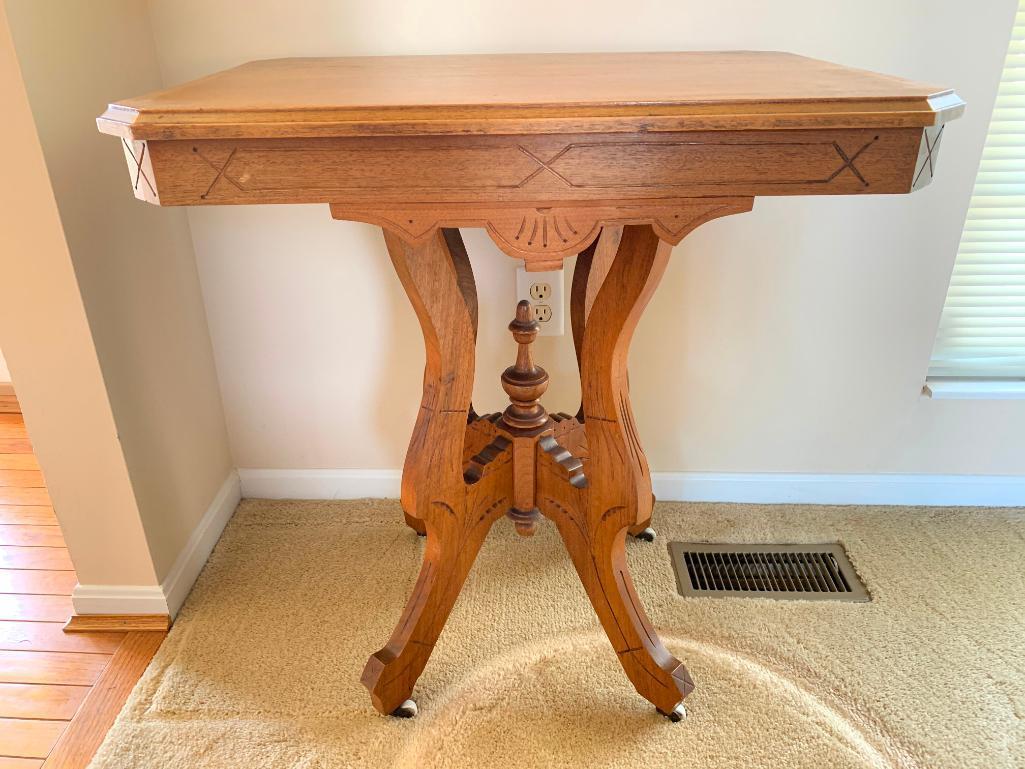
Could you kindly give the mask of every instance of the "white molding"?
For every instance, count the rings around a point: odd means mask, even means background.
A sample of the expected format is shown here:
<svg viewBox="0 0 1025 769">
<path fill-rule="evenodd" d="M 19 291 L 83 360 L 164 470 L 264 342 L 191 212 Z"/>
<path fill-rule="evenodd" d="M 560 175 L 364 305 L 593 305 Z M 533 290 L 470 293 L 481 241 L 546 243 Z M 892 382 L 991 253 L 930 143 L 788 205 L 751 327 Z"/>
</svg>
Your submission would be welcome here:
<svg viewBox="0 0 1025 769">
<path fill-rule="evenodd" d="M 401 471 L 396 469 L 342 469 L 320 470 L 294 469 L 239 469 L 242 497 L 247 498 L 282 499 L 348 499 L 371 498 L 397 498 L 400 494 Z"/>
<path fill-rule="evenodd" d="M 234 469 L 225 480 L 179 554 L 163 582 L 159 586 L 103 585 L 76 585 L 71 593 L 75 614 L 168 614 L 173 618 L 179 610 L 241 498 L 240 481 Z"/>
<path fill-rule="evenodd" d="M 1025 399 L 1025 379 L 1017 380 L 977 380 L 955 379 L 928 379 L 922 391 L 923 396 L 936 400 L 946 399 L 969 400 L 1008 400 Z"/>
<path fill-rule="evenodd" d="M 172 618 L 177 614 L 241 499 L 240 480 L 234 469 L 225 480 L 205 513 L 195 528 L 161 585 Z"/>
<path fill-rule="evenodd" d="M 101 585 L 88 585 L 76 584 L 72 591 L 72 600 L 75 613 L 80 615 L 91 614 L 114 614 L 118 615 L 137 614 L 169 614 L 168 603 L 161 586 Z"/>
<path fill-rule="evenodd" d="M 954 506 L 1007 507 L 1025 505 L 1025 476 L 951 475 L 925 474 L 801 474 L 779 473 L 652 473 L 655 498 L 667 500 L 777 504 L 787 503 L 833 505 Z"/>
<path fill-rule="evenodd" d="M 738 502 L 772 504 L 792 503 L 845 505 L 849 504 L 961 506 L 1025 506 L 1025 476 L 894 474 L 827 474 L 655 472 L 652 476 L 656 498 L 666 501 Z M 314 499 L 395 498 L 399 496 L 401 471 L 397 470 L 244 470 L 240 470 L 243 497 L 281 499 Z"/>
</svg>

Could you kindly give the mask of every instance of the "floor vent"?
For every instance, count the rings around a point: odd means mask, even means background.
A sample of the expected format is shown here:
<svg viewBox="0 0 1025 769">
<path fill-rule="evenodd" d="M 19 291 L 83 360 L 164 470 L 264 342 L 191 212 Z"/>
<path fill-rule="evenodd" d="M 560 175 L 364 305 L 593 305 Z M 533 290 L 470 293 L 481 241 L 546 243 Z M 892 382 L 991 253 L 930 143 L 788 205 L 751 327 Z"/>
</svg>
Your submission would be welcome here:
<svg viewBox="0 0 1025 769">
<path fill-rule="evenodd" d="M 756 597 L 807 600 L 833 600 L 865 602 L 870 600 L 867 590 L 856 574 L 842 546 L 838 544 L 813 545 L 809 544 L 788 545 L 720 544 L 669 542 L 669 550 L 676 576 L 679 594 L 685 596 L 724 597 Z"/>
</svg>

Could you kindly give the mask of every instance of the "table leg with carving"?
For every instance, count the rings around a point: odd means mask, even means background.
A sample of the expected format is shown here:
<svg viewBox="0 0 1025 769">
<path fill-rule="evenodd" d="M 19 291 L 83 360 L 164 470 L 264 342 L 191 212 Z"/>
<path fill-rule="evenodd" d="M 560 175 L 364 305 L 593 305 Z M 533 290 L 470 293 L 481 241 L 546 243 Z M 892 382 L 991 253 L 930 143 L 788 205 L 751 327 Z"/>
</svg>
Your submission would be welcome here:
<svg viewBox="0 0 1025 769">
<path fill-rule="evenodd" d="M 582 489 L 566 483 L 555 457 L 547 451 L 539 455 L 542 511 L 556 523 L 581 580 L 624 669 L 637 691 L 674 720 L 682 716 L 682 700 L 694 687 L 685 667 L 664 648 L 652 627 L 634 590 L 625 557 L 625 533 L 651 512 L 650 478 L 629 407 L 626 364 L 630 338 L 665 268 L 672 246 L 660 240 L 649 225 L 626 226 L 615 256 L 586 323 L 580 347 L 581 384 L 588 459 L 583 469 L 588 484 Z"/>
<path fill-rule="evenodd" d="M 414 447 L 421 445 L 424 441 L 433 412 L 431 406 L 438 383 L 431 375 L 428 363 L 425 367 L 422 400 L 403 470 L 401 486 L 401 503 L 407 525 L 422 537 L 426 535 L 425 525 L 416 513 L 412 498 L 414 491 L 414 471 L 408 467 L 411 456 L 416 454 Z M 467 253 L 459 230 L 455 228 L 444 228 L 440 230 L 455 276 L 456 283 L 466 307 L 474 342 L 477 334 L 478 316 L 478 307 L 475 281 Z M 398 253 L 404 253 L 400 245 L 401 241 L 385 232 L 386 241 L 394 263 L 396 257 L 394 249 L 399 249 Z M 471 403 L 468 409 L 467 423 L 477 417 Z M 472 363 L 470 373 L 472 383 Z"/>
<path fill-rule="evenodd" d="M 387 645 L 369 658 L 361 680 L 371 693 L 373 704 L 382 714 L 415 715 L 415 704 L 409 699 L 491 524 L 509 508 L 511 480 L 510 451 L 495 450 L 471 483 L 464 478 L 463 446 L 473 381 L 474 339 L 469 303 L 451 300 L 460 295 L 458 259 L 448 237 L 440 230 L 421 245 L 411 246 L 392 234 L 384 233 L 390 256 L 423 328 L 426 351 L 423 399 L 403 471 L 402 499 L 404 510 L 425 532 L 427 540 L 424 561 L 416 586 Z"/>
<path fill-rule="evenodd" d="M 623 226 L 605 226 L 593 244 L 579 255 L 574 270 L 571 294 L 571 320 L 578 366 L 582 372 L 582 349 L 587 320 L 601 287 L 605 281 L 617 252 L 623 235 Z M 642 488 L 638 494 L 637 521 L 628 530 L 629 534 L 643 541 L 652 542 L 656 533 L 650 525 L 655 498 L 651 490 L 650 472 L 643 452 L 639 452 L 642 485 L 646 485 L 649 493 L 645 495 Z M 583 400 L 575 418 L 583 424 L 585 418 Z M 630 409 L 628 381 L 625 396 L 626 409 Z"/>
<path fill-rule="evenodd" d="M 694 687 L 685 667 L 665 649 L 647 618 L 632 583 L 625 556 L 626 534 L 644 535 L 653 503 L 649 471 L 630 408 L 627 357 L 632 334 L 665 269 L 673 245 L 704 221 L 750 209 L 750 199 L 695 199 L 684 204 L 672 223 L 607 223 L 578 257 L 571 298 L 571 316 L 581 379 L 582 407 L 577 416 L 549 414 L 539 402 L 547 388 L 549 375 L 533 361 L 531 349 L 539 328 L 522 301 L 509 328 L 518 344 L 517 360 L 500 377 L 512 404 L 503 412 L 477 417 L 470 404 L 476 331 L 476 294 L 469 262 L 457 230 L 440 228 L 411 242 L 386 230 L 387 249 L 421 323 L 427 354 L 423 398 L 403 471 L 402 502 L 409 522 L 428 536 L 424 563 L 414 591 L 388 644 L 369 659 L 363 677 L 378 711 L 407 716 L 417 711 L 410 697 L 480 547 L 494 521 L 506 514 L 521 535 L 531 535 L 541 514 L 555 522 L 586 591 L 622 665 L 637 691 L 673 721 L 683 717 L 682 700 Z"/>
</svg>

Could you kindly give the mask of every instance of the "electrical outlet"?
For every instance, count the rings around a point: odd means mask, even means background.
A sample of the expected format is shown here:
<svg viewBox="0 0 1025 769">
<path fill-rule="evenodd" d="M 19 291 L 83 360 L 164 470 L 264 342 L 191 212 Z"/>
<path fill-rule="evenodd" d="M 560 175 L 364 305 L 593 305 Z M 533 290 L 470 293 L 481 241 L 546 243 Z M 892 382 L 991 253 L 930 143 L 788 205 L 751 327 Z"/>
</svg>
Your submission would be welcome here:
<svg viewBox="0 0 1025 769">
<path fill-rule="evenodd" d="M 521 266 L 517 270 L 517 301 L 526 300 L 531 304 L 531 317 L 539 322 L 539 334 L 545 336 L 558 336 L 564 333 L 565 302 L 564 295 L 564 270 L 541 272 L 528 272 Z"/>
<path fill-rule="evenodd" d="M 551 286 L 547 282 L 541 281 L 532 282 L 528 291 L 531 300 L 538 302 L 545 302 L 549 300 L 551 296 L 552 290 Z"/>
</svg>

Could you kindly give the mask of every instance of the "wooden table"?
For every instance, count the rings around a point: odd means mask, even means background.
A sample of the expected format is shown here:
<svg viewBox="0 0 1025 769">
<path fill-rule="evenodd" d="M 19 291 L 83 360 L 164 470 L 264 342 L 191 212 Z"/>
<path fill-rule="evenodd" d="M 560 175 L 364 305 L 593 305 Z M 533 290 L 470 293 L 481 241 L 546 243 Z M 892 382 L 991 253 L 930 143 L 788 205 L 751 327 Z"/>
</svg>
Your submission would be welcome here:
<svg viewBox="0 0 1025 769">
<path fill-rule="evenodd" d="M 554 522 L 623 668 L 639 693 L 674 721 L 684 714 L 682 701 L 694 685 L 686 669 L 660 642 L 635 592 L 625 558 L 626 534 L 651 538 L 651 478 L 631 411 L 626 360 L 631 336 L 676 243 L 705 221 L 750 210 L 755 195 L 908 193 L 932 181 L 945 122 L 962 114 L 964 103 L 951 91 L 782 53 L 694 52 L 260 60 L 174 88 L 113 104 L 97 121 L 101 131 L 121 138 L 136 198 L 159 205 L 328 203 L 333 217 L 381 225 L 392 262 L 420 321 L 426 348 L 423 396 L 403 470 L 401 497 L 407 524 L 427 538 L 422 572 L 390 640 L 368 660 L 362 679 L 380 713 L 415 715 L 411 695 L 483 541 L 494 522 L 506 515 L 522 535 L 532 534 L 540 514 Z M 579 254 L 572 284 L 571 315 L 583 400 L 578 414 L 548 414 L 539 402 L 549 376 L 530 359 L 536 327 L 522 304 L 509 328 L 519 345 L 518 359 L 501 377 L 512 404 L 504 413 L 478 416 L 471 406 L 477 314 L 475 282 L 458 227 L 484 227 L 500 249 L 534 271 L 558 269 L 566 257 Z"/>
</svg>

